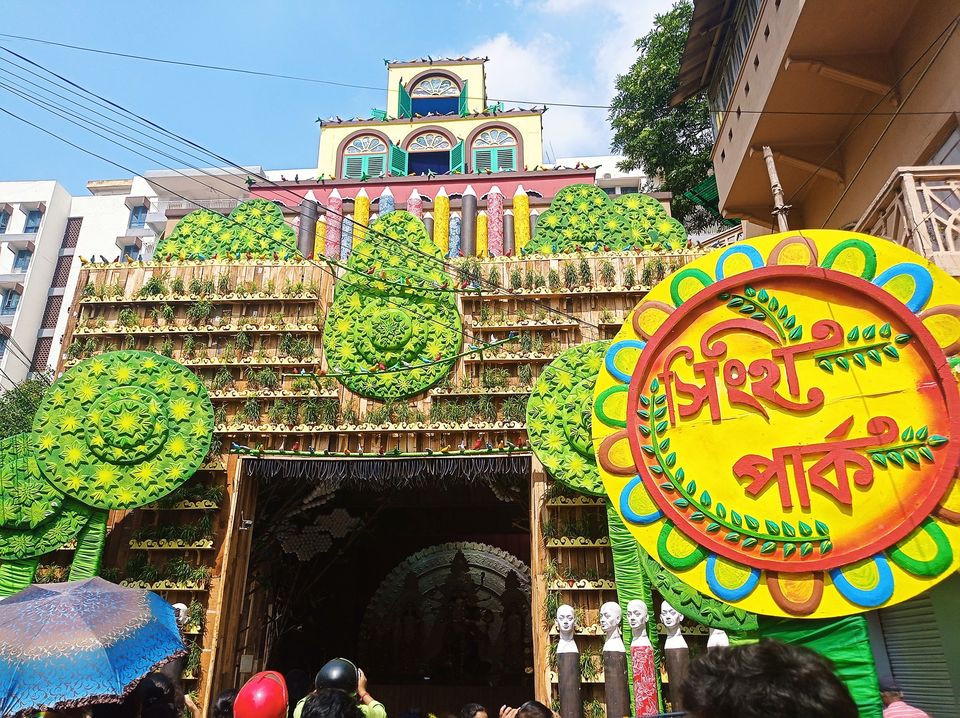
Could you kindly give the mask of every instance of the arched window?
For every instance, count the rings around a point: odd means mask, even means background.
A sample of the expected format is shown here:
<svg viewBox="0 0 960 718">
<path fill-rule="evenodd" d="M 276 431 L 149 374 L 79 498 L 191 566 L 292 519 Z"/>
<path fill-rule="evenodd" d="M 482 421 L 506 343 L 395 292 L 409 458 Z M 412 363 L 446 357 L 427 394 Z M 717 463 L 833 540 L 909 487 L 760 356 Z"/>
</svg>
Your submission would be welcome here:
<svg viewBox="0 0 960 718">
<path fill-rule="evenodd" d="M 381 139 L 374 135 L 363 135 L 354 138 L 346 146 L 343 151 L 342 174 L 344 178 L 380 177 L 385 174 L 387 153 L 387 147 Z"/>
<path fill-rule="evenodd" d="M 428 173 L 443 174 L 451 170 L 450 164 L 452 145 L 447 136 L 438 132 L 426 131 L 416 136 L 407 146 L 408 158 L 408 172 L 412 174 L 424 174 Z"/>
<path fill-rule="evenodd" d="M 517 162 L 517 140 L 513 134 L 502 128 L 490 128 L 480 132 L 474 139 L 471 149 L 472 155 L 472 169 L 475 173 L 489 170 L 490 172 L 515 171 Z"/>
<path fill-rule="evenodd" d="M 410 92 L 413 113 L 425 116 L 431 113 L 444 114 L 458 114 L 460 107 L 460 100 L 461 90 L 455 81 L 448 77 L 440 75 L 426 76 L 414 84 Z"/>
</svg>

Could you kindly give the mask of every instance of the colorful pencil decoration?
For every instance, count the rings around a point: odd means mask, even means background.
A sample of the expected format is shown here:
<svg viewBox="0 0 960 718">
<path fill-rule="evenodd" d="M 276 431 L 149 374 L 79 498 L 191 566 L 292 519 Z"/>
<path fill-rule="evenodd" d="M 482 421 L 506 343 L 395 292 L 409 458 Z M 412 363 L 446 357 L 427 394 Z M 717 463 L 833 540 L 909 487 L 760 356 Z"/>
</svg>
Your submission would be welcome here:
<svg viewBox="0 0 960 718">
<path fill-rule="evenodd" d="M 447 258 L 455 258 L 461 256 L 461 219 L 459 215 L 455 215 L 450 218 L 449 227 L 449 241 L 447 253 Z"/>
<path fill-rule="evenodd" d="M 503 195 L 499 187 L 495 186 L 489 190 L 487 197 L 488 231 L 488 249 L 491 256 L 503 256 L 504 252 L 503 215 Z"/>
<path fill-rule="evenodd" d="M 406 204 L 406 210 L 416 217 L 422 219 L 423 211 L 423 199 L 416 188 L 414 188 L 407 199 Z"/>
<path fill-rule="evenodd" d="M 380 216 L 389 212 L 395 210 L 395 199 L 389 187 L 385 187 L 380 195 L 378 208 Z"/>
<path fill-rule="evenodd" d="M 488 220 L 487 213 L 482 210 L 477 214 L 476 231 L 476 256 L 482 258 L 487 258 L 488 254 Z"/>
<path fill-rule="evenodd" d="M 340 257 L 340 246 L 342 226 L 342 210 L 343 208 L 342 199 L 337 189 L 334 189 L 328 197 L 327 202 L 326 227 L 325 240 L 325 256 L 336 259 Z"/>
<path fill-rule="evenodd" d="M 434 200 L 434 222 L 433 239 L 435 244 L 443 251 L 444 255 L 448 254 L 449 240 L 450 205 L 448 196 L 444 187 L 441 187 L 437 193 Z"/>
<path fill-rule="evenodd" d="M 530 219 L 530 208 L 529 197 L 522 185 L 518 186 L 513 198 L 514 227 L 515 243 L 515 254 L 520 255 L 524 246 L 529 242 L 531 236 Z"/>
<path fill-rule="evenodd" d="M 476 193 L 472 186 L 468 185 L 463 193 L 461 203 L 461 233 L 462 249 L 463 255 L 468 257 L 476 255 L 476 226 L 477 198 Z"/>
<path fill-rule="evenodd" d="M 357 194 L 354 201 L 353 228 L 353 242 L 356 246 L 365 239 L 368 226 L 370 222 L 370 199 L 365 189 L 361 188 Z M 349 258 L 349 254 L 342 258 L 344 259 Z"/>
</svg>

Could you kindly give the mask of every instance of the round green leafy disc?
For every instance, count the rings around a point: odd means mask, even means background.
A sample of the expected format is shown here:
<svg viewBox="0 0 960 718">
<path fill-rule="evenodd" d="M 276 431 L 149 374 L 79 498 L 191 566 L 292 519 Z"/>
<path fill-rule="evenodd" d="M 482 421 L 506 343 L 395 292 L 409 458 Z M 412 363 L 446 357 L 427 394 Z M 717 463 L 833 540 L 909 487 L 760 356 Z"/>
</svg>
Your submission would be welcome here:
<svg viewBox="0 0 960 718">
<path fill-rule="evenodd" d="M 578 492 L 598 496 L 606 495 L 597 468 L 591 437 L 591 419 L 594 387 L 609 341 L 597 341 L 569 348 L 541 371 L 527 404 L 527 430 L 531 447 L 552 478 Z"/>
<path fill-rule="evenodd" d="M 53 518 L 60 509 L 64 499 L 64 495 L 43 478 L 30 445 L 30 434 L 22 433 L 0 440 L 0 529 L 33 529 Z"/>
<path fill-rule="evenodd" d="M 88 358 L 68 370 L 51 388 L 37 412 L 33 426 L 33 444 L 40 470 L 58 489 L 93 507 L 109 509 L 132 508 L 159 499 L 186 481 L 200 465 L 208 452 L 212 436 L 213 410 L 205 388 L 193 373 L 173 360 L 149 352 L 119 351 Z"/>
<path fill-rule="evenodd" d="M 392 399 L 412 396 L 423 392 L 449 372 L 462 345 L 462 322 L 455 301 L 454 282 L 443 270 L 442 252 L 429 238 L 422 222 L 407 211 L 393 211 L 382 215 L 370 229 L 376 240 L 361 240 L 355 245 L 346 271 L 337 283 L 334 300 L 324 327 L 323 343 L 329 369 L 349 391 L 371 398 Z M 423 253 L 438 260 L 431 262 Z"/>
<path fill-rule="evenodd" d="M 63 501 L 61 509 L 43 524 L 31 529 L 18 529 L 0 528 L 0 560 L 12 560 L 33 558 L 59 549 L 79 534 L 91 516 L 91 509 L 78 501 L 68 498 Z"/>
</svg>

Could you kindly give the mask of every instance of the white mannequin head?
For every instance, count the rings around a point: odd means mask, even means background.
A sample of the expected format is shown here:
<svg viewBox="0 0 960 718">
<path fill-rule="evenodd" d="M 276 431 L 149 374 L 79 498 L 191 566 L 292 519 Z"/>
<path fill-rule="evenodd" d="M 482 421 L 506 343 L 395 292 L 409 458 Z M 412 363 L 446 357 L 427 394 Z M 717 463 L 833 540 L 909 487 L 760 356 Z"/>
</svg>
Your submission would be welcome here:
<svg viewBox="0 0 960 718">
<path fill-rule="evenodd" d="M 188 609 L 186 605 L 182 603 L 176 603 L 172 605 L 174 612 L 177 625 L 181 627 L 186 624 L 188 616 Z"/>
<path fill-rule="evenodd" d="M 661 606 L 660 619 L 666 629 L 669 635 L 674 635 L 680 631 L 680 626 L 684 617 L 674 607 L 664 600 Z"/>
<path fill-rule="evenodd" d="M 556 615 L 556 623 L 560 636 L 561 640 L 573 640 L 576 629 L 576 621 L 574 609 L 566 603 L 558 607 Z"/>
<path fill-rule="evenodd" d="M 709 635 L 707 645 L 708 648 L 717 648 L 729 646 L 729 640 L 728 636 L 724 630 L 716 628 L 709 628 Z"/>
<path fill-rule="evenodd" d="M 599 614 L 599 620 L 602 630 L 606 633 L 608 637 L 619 632 L 622 619 L 622 614 L 619 604 L 612 602 L 606 602 L 601 606 Z"/>
<path fill-rule="evenodd" d="M 627 607 L 627 615 L 628 623 L 635 635 L 639 631 L 646 630 L 646 624 L 648 616 L 648 610 L 646 604 L 637 598 L 628 602 Z"/>
</svg>

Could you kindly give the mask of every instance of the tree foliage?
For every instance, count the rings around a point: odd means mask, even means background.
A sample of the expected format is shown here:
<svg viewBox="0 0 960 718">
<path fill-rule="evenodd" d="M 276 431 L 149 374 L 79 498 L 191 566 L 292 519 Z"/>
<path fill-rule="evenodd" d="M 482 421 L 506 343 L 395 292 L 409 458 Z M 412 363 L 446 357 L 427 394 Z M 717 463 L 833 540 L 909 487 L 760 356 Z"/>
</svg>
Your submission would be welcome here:
<svg viewBox="0 0 960 718">
<path fill-rule="evenodd" d="M 33 378 L 25 380 L 12 389 L 0 395 L 0 439 L 26 432 L 31 430 L 34 417 L 42 400 L 50 386 L 50 377 L 46 375 L 39 375 Z"/>
<path fill-rule="evenodd" d="M 634 43 L 640 55 L 626 74 L 618 76 L 617 89 L 609 116 L 614 133 L 612 144 L 614 150 L 625 156 L 621 169 L 627 170 L 642 169 L 652 180 L 654 189 L 673 192 L 672 212 L 692 232 L 702 230 L 716 221 L 704 210 L 684 197 L 682 193 L 706 178 L 712 166 L 710 156 L 713 140 L 706 97 L 702 94 L 691 98 L 673 109 L 669 105 L 671 96 L 676 89 L 680 63 L 693 11 L 692 0 L 678 0 L 670 11 L 656 16 L 653 29 Z"/>
</svg>

